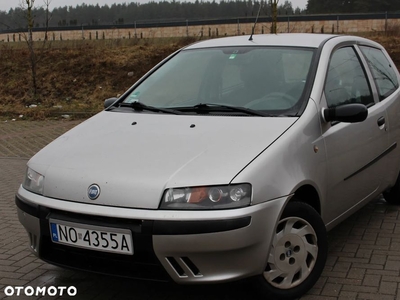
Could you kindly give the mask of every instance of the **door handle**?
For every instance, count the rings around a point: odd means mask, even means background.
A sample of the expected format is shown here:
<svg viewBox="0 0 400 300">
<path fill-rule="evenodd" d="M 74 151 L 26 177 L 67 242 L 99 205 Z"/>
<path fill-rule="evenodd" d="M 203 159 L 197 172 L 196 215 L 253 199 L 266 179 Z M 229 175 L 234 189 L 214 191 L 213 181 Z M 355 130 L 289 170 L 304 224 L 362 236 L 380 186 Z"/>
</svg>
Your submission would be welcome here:
<svg viewBox="0 0 400 300">
<path fill-rule="evenodd" d="M 380 127 L 384 125 L 385 123 L 385 117 L 380 117 L 377 121 L 377 125 Z"/>
</svg>

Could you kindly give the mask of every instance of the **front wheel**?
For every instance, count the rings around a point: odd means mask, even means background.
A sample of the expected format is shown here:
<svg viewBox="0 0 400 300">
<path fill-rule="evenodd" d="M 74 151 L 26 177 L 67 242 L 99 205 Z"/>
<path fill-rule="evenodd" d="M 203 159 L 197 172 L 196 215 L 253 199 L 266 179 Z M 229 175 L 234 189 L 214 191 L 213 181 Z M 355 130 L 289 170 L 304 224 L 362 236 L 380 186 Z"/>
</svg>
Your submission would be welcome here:
<svg viewBox="0 0 400 300">
<path fill-rule="evenodd" d="M 292 299 L 300 297 L 304 294 L 315 284 L 323 270 L 326 261 L 328 249 L 327 236 L 325 226 L 319 214 L 309 205 L 305 203 L 295 201 L 289 203 L 286 207 L 279 222 L 273 237 L 270 252 L 267 259 L 267 265 L 265 271 L 255 279 L 264 296 L 271 297 L 278 299 Z"/>
</svg>

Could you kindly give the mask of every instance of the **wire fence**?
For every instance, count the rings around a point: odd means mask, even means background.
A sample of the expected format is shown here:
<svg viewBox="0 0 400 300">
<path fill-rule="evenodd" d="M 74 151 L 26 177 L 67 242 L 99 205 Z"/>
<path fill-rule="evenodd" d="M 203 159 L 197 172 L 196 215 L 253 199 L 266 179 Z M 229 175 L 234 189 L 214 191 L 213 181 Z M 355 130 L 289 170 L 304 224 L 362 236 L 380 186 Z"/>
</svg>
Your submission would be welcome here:
<svg viewBox="0 0 400 300">
<path fill-rule="evenodd" d="M 107 39 L 122 39 L 197 36 L 204 37 L 227 36 L 249 34 L 255 21 L 255 16 L 254 17 L 240 18 L 197 20 L 150 20 L 134 21 L 129 24 L 120 24 L 98 25 L 82 24 L 78 26 L 67 26 L 44 28 L 33 28 L 33 39 L 42 41 L 46 32 L 50 40 L 67 40 L 88 39 L 92 40 Z M 400 13 L 390 13 L 385 12 L 369 14 L 346 14 L 278 16 L 277 23 L 277 33 L 289 32 L 332 33 L 385 32 L 392 31 L 400 26 Z M 6 30 L 0 31 L 0 42 L 16 42 L 23 41 L 26 30 L 22 28 L 15 30 Z M 259 17 L 255 33 L 270 33 L 272 17 Z"/>
</svg>

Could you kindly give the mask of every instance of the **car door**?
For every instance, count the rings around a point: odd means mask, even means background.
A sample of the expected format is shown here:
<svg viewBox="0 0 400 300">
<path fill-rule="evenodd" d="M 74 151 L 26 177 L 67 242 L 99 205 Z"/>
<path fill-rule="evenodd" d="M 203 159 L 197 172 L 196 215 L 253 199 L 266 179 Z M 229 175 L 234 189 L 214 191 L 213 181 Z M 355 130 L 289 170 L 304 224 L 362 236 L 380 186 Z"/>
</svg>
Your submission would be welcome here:
<svg viewBox="0 0 400 300">
<path fill-rule="evenodd" d="M 388 135 L 386 129 L 386 123 L 387 117 L 385 108 L 381 103 L 377 102 L 375 85 L 371 84 L 360 54 L 353 45 L 336 49 L 331 56 L 324 86 L 324 96 L 328 107 L 336 107 L 350 103 L 362 103 L 368 107 L 368 116 L 365 121 L 358 123 L 349 123 L 335 122 L 322 124 L 323 136 L 326 148 L 327 166 L 326 213 L 324 217 L 328 222 L 332 221 L 361 202 L 375 196 L 380 186 L 380 179 L 385 169 L 385 162 L 384 155 L 388 148 Z"/>
<path fill-rule="evenodd" d="M 386 168 L 386 176 L 382 177 L 382 182 L 383 188 L 393 185 L 399 173 L 400 163 L 400 148 L 398 144 L 400 141 L 400 98 L 399 75 L 395 65 L 386 52 L 382 49 L 364 45 L 359 46 L 368 64 L 375 83 L 376 84 L 379 100 L 385 108 L 387 113 L 388 119 L 386 130 L 388 131 L 389 147 L 394 150 L 390 154 L 390 162 Z"/>
</svg>

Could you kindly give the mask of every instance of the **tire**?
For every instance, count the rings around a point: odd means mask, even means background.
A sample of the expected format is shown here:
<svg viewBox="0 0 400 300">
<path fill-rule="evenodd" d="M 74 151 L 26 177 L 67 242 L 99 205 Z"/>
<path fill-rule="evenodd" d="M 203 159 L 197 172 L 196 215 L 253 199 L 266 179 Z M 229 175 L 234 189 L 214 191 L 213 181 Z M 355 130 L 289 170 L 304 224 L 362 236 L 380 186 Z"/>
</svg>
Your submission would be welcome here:
<svg viewBox="0 0 400 300">
<path fill-rule="evenodd" d="M 267 258 L 267 265 L 265 271 L 260 275 L 254 279 L 257 287 L 265 299 L 295 299 L 305 294 L 315 283 L 319 278 L 325 265 L 328 249 L 327 235 L 325 226 L 319 214 L 309 205 L 305 203 L 295 201 L 287 204 L 279 222 L 271 244 L 270 252 Z"/>
<path fill-rule="evenodd" d="M 399 175 L 394 186 L 388 190 L 384 192 L 383 191 L 383 196 L 387 203 L 394 205 L 400 205 L 400 175 Z"/>
</svg>

